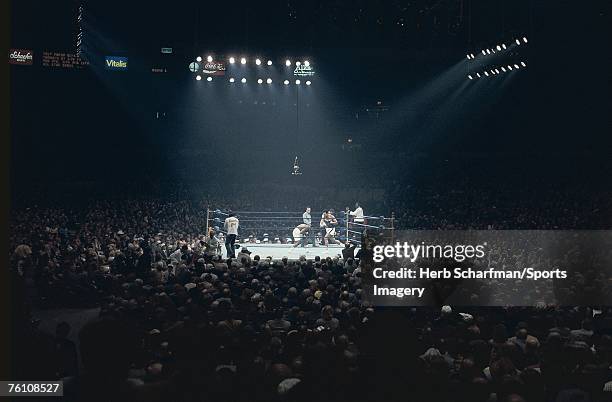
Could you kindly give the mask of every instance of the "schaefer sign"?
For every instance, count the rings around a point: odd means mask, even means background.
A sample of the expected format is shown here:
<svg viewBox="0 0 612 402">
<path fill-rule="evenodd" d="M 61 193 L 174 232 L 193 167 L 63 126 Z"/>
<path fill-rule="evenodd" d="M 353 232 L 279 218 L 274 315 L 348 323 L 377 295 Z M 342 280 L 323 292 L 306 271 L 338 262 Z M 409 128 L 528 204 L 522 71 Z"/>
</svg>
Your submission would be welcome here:
<svg viewBox="0 0 612 402">
<path fill-rule="evenodd" d="M 126 57 L 110 56 L 106 56 L 105 61 L 105 67 L 106 69 L 115 70 L 127 70 L 128 68 L 128 58 Z"/>
<path fill-rule="evenodd" d="M 31 50 L 17 49 L 11 49 L 9 52 L 9 63 L 17 65 L 33 65 L 33 53 Z"/>
</svg>

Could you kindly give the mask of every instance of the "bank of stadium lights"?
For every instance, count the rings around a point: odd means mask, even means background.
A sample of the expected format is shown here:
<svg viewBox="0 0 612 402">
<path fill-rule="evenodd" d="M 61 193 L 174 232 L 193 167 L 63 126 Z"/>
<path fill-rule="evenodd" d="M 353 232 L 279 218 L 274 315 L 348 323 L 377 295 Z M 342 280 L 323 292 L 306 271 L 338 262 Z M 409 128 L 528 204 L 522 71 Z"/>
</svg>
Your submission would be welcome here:
<svg viewBox="0 0 612 402">
<path fill-rule="evenodd" d="M 528 66 L 523 60 L 518 63 L 508 64 L 504 66 L 497 67 L 491 68 L 488 70 L 484 70 L 482 73 L 478 72 L 474 75 L 473 73 L 467 75 L 468 79 L 472 80 L 476 78 L 487 77 L 494 75 L 499 75 L 507 72 L 524 69 Z"/>
<path fill-rule="evenodd" d="M 283 84 L 284 82 L 284 85 L 289 85 L 290 81 L 289 83 L 289 80 L 284 80 Z"/>
<path fill-rule="evenodd" d="M 247 62 L 246 58 L 242 57 L 240 61 L 241 65 L 242 63 L 243 65 L 247 63 Z"/>
<path fill-rule="evenodd" d="M 272 83 L 272 79 L 271 78 L 267 78 L 266 81 L 267 84 L 271 84 Z"/>
<path fill-rule="evenodd" d="M 296 85 L 300 85 L 301 83 L 301 82 L 298 78 L 295 82 Z"/>
<path fill-rule="evenodd" d="M 247 82 L 246 78 L 242 78 L 241 81 L 242 83 L 246 83 Z"/>
<path fill-rule="evenodd" d="M 235 58 L 234 57 L 230 57 L 229 59 L 229 63 L 232 64 L 236 63 L 235 62 Z"/>
<path fill-rule="evenodd" d="M 311 85 L 311 81 L 307 80 L 309 81 L 306 81 L 306 85 L 309 86 Z"/>
<path fill-rule="evenodd" d="M 258 79 L 257 82 L 258 84 L 262 84 L 263 82 L 263 80 L 262 79 Z"/>
<path fill-rule="evenodd" d="M 291 62 L 288 58 L 285 62 L 285 64 L 287 67 L 291 66 Z"/>
<path fill-rule="evenodd" d="M 232 76 L 230 79 L 229 77 L 229 82 L 232 83 L 236 82 L 235 81 L 235 80 Z"/>
<path fill-rule="evenodd" d="M 258 57 L 255 62 L 256 65 L 261 65 L 261 61 Z"/>
<path fill-rule="evenodd" d="M 268 66 L 271 66 L 272 64 L 272 60 L 268 60 L 267 63 Z"/>
<path fill-rule="evenodd" d="M 495 54 L 508 49 L 508 46 L 504 43 L 500 43 L 490 48 L 486 48 L 482 49 L 478 52 L 476 54 L 480 53 L 484 56 Z M 525 36 L 521 38 L 515 38 L 514 41 L 518 46 L 528 43 L 528 39 Z M 469 60 L 475 59 L 475 53 L 468 53 L 465 57 Z"/>
</svg>

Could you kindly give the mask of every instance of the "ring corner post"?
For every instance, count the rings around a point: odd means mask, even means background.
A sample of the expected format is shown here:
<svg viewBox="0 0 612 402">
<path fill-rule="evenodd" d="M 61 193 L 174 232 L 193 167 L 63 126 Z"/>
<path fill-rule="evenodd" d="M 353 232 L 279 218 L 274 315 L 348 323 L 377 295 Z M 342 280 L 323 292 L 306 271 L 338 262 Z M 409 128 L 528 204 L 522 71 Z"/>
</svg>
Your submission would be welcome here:
<svg viewBox="0 0 612 402">
<path fill-rule="evenodd" d="M 347 207 L 345 211 L 345 219 L 346 223 L 345 227 L 346 235 L 345 240 L 347 244 L 350 240 L 349 235 L 349 225 L 350 213 L 350 209 Z"/>
<path fill-rule="evenodd" d="M 209 232 L 210 232 L 209 228 L 210 214 L 210 209 L 209 204 L 207 204 L 206 211 L 206 236 L 209 236 Z"/>
</svg>

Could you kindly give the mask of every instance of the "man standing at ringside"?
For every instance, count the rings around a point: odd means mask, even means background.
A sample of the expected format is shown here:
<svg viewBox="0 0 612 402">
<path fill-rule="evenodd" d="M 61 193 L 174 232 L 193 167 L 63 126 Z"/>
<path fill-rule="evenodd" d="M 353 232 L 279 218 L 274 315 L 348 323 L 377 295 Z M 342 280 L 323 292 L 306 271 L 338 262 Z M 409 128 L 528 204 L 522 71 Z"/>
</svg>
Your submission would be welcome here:
<svg viewBox="0 0 612 402">
<path fill-rule="evenodd" d="M 227 233 L 225 244 L 226 249 L 228 258 L 235 258 L 235 251 L 234 244 L 238 233 L 239 221 L 235 214 L 231 212 L 228 213 L 228 218 L 226 218 L 224 223 L 224 227 Z"/>
</svg>

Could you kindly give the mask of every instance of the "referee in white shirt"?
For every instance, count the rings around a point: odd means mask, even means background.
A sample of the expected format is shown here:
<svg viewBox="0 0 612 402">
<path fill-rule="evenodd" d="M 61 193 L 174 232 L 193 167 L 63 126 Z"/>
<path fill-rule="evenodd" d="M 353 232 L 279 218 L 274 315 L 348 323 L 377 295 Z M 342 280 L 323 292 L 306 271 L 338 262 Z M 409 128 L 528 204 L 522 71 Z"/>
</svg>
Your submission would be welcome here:
<svg viewBox="0 0 612 402">
<path fill-rule="evenodd" d="M 228 258 L 235 258 L 235 249 L 234 245 L 237 237 L 239 224 L 239 220 L 234 213 L 230 212 L 224 223 L 224 227 L 227 233 L 225 244 L 226 249 Z"/>
<path fill-rule="evenodd" d="M 353 219 L 355 223 L 365 224 L 364 213 L 362 207 L 360 206 L 358 202 L 356 202 L 355 205 L 355 209 L 354 211 L 350 211 L 350 216 L 353 216 Z"/>
<path fill-rule="evenodd" d="M 316 245 L 315 232 L 312 228 L 312 225 L 311 208 L 309 207 L 308 206 L 303 214 L 303 224 L 309 225 L 308 226 L 308 236 L 312 242 L 314 248 L 315 247 L 319 247 Z M 303 244 L 306 245 L 306 242 L 304 238 L 303 240 Z"/>
</svg>

